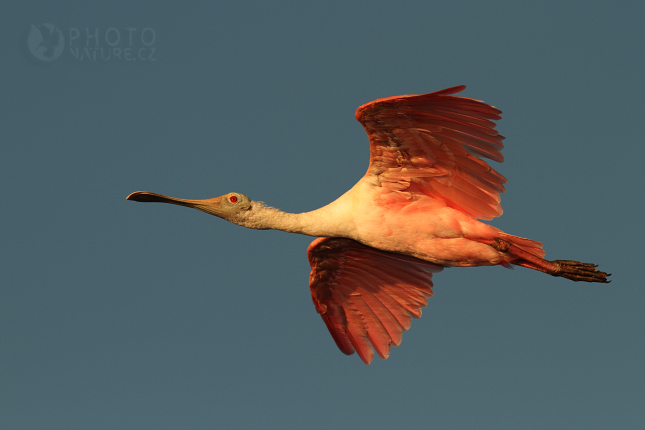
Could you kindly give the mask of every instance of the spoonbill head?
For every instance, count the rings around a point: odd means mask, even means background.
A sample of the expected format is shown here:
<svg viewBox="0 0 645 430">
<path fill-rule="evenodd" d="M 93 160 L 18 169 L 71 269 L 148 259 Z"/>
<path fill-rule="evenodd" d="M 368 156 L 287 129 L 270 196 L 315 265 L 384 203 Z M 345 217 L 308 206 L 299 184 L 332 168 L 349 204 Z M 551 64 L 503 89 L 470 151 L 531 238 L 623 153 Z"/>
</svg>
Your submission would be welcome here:
<svg viewBox="0 0 645 430">
<path fill-rule="evenodd" d="M 144 191 L 140 191 L 129 194 L 126 199 L 139 202 L 153 202 L 166 203 L 193 208 L 218 217 L 239 225 L 242 223 L 243 213 L 251 208 L 252 202 L 250 198 L 240 193 L 228 193 L 221 196 L 207 199 L 182 199 Z"/>
</svg>

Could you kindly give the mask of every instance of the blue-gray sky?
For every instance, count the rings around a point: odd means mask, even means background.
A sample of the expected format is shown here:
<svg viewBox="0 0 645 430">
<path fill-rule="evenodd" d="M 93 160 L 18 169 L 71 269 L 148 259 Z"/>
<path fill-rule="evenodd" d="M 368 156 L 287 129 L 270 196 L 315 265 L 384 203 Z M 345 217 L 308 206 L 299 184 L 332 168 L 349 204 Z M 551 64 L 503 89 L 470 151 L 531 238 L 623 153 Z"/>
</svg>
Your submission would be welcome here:
<svg viewBox="0 0 645 430">
<path fill-rule="evenodd" d="M 643 253 L 643 139 L 645 55 L 644 6 L 633 2 L 477 2 L 194 2 L 26 2 L 0 6 L 0 96 L 1 118 L 0 187 L 2 198 L 0 314 L 0 427 L 8 429 L 415 428 L 467 429 L 637 429 L 645 423 L 645 294 L 641 272 Z M 310 211 L 335 199 L 365 174 L 369 141 L 353 113 L 358 106 L 379 97 L 427 92 L 466 83 L 465 96 L 481 99 L 505 111 L 498 128 L 506 137 L 505 164 L 494 166 L 509 179 L 502 217 L 492 222 L 509 233 L 544 241 L 548 258 L 593 262 L 614 275 L 611 285 L 575 283 L 522 268 L 449 269 L 435 276 L 435 296 L 386 362 L 377 358 L 370 366 L 339 352 L 310 300 L 306 248 L 311 238 L 279 232 L 246 230 L 199 212 L 173 206 L 135 204 L 124 199 L 132 191 L 145 190 L 188 198 L 207 198 L 235 190 L 290 212 Z M 65 46 L 59 53 L 59 29 Z"/>
</svg>

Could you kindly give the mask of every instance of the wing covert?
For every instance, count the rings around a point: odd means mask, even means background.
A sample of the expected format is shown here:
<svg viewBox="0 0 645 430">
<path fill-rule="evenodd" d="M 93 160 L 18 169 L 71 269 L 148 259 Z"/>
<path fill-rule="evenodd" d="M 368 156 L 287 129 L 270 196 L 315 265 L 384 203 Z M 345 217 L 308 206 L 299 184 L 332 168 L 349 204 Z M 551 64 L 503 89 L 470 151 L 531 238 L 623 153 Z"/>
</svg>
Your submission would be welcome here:
<svg viewBox="0 0 645 430">
<path fill-rule="evenodd" d="M 502 162 L 503 137 L 495 129 L 495 121 L 500 119 L 501 111 L 478 100 L 450 95 L 463 91 L 464 85 L 424 95 L 407 95 L 382 98 L 358 107 L 356 117 L 368 132 L 371 148 L 370 164 L 366 176 L 374 175 L 381 186 L 396 192 L 405 192 L 405 198 L 412 199 L 427 196 L 443 200 L 447 204 L 476 218 L 489 220 L 502 214 L 499 194 L 505 191 L 506 178 L 490 167 L 482 158 Z"/>
</svg>

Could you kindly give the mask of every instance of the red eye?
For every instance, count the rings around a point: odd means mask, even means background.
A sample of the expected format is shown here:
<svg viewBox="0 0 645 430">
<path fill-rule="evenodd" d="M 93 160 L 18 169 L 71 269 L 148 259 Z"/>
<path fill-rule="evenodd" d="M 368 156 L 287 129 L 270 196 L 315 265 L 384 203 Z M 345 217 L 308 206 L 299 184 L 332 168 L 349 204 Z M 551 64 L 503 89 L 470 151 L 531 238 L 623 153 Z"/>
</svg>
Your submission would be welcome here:
<svg viewBox="0 0 645 430">
<path fill-rule="evenodd" d="M 230 195 L 229 200 L 231 203 L 236 203 L 238 199 L 236 196 L 231 196 Z"/>
</svg>

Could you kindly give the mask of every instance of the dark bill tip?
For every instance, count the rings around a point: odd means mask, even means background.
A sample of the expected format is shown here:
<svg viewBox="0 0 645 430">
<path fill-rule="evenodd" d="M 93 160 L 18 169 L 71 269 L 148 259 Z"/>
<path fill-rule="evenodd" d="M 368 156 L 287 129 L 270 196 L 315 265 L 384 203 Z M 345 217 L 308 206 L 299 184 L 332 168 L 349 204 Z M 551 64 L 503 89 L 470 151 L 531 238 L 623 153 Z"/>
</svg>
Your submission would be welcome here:
<svg viewBox="0 0 645 430">
<path fill-rule="evenodd" d="M 125 199 L 140 202 L 151 202 L 168 203 L 188 207 L 197 208 L 199 209 L 198 205 L 204 201 L 200 200 L 192 200 L 182 199 L 176 198 L 154 193 L 142 191 L 138 191 L 130 194 Z"/>
<path fill-rule="evenodd" d="M 170 197 L 154 193 L 146 192 L 142 191 L 138 191 L 132 193 L 125 198 L 125 199 L 140 202 L 153 202 L 172 203 L 176 204 L 178 199 L 170 198 Z"/>
<path fill-rule="evenodd" d="M 150 196 L 152 193 L 138 191 L 132 193 L 126 197 L 126 200 L 130 200 L 135 201 L 142 202 L 159 201 L 154 199 L 155 195 Z"/>
</svg>

